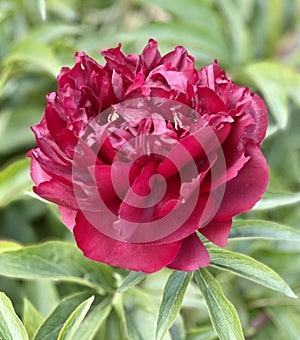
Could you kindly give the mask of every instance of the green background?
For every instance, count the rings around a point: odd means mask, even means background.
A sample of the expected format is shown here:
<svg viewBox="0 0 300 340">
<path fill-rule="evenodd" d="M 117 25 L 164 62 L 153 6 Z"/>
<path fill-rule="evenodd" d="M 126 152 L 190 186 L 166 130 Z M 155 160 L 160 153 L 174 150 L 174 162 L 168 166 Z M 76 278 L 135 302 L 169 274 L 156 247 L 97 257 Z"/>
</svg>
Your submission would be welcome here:
<svg viewBox="0 0 300 340">
<path fill-rule="evenodd" d="M 263 97 L 268 106 L 270 122 L 267 135 L 262 147 L 270 168 L 270 183 L 266 194 L 261 201 L 251 212 L 238 217 L 239 220 L 264 220 L 300 229 L 300 55 L 300 0 L 294 0 L 122 0 L 117 1 L 89 0 L 0 0 L 0 228 L 1 240 L 10 240 L 29 245 L 53 239 L 73 242 L 72 236 L 61 222 L 56 206 L 37 200 L 31 192 L 32 183 L 29 176 L 29 160 L 25 158 L 26 151 L 35 146 L 34 136 L 29 127 L 40 121 L 45 107 L 45 93 L 57 90 L 56 77 L 62 66 L 72 66 L 74 62 L 74 51 L 85 51 L 101 63 L 100 50 L 116 46 L 120 41 L 126 53 L 140 53 L 150 37 L 156 39 L 161 53 L 165 53 L 178 45 L 184 45 L 195 58 L 197 67 L 207 65 L 217 58 L 221 66 L 236 83 L 248 86 Z M 227 272 L 210 268 L 228 298 L 235 306 L 248 339 L 300 339 L 299 299 L 292 299 Z M 8 275 L 4 273 L 0 280 L 0 289 L 9 296 L 19 316 L 37 313 L 36 320 L 42 321 L 64 297 L 83 290 L 81 283 L 66 279 L 59 283 L 47 279 L 30 281 L 24 280 L 14 274 Z M 249 255 L 267 265 L 280 274 L 296 293 L 300 294 L 300 241 L 248 239 L 229 242 L 227 249 Z M 171 339 L 215 339 L 216 335 L 212 328 L 202 295 L 197 290 L 195 285 L 190 284 L 183 302 L 180 315 L 171 329 Z M 122 297 L 134 325 L 145 322 L 157 314 L 163 288 L 170 271 L 164 270 L 146 278 L 134 293 L 130 290 Z M 127 336 L 122 330 L 122 313 L 118 313 L 119 300 L 115 299 L 112 311 L 101 309 L 106 321 L 94 339 L 140 339 L 151 339 L 151 331 L 136 330 L 127 319 Z M 109 268 L 118 283 L 127 271 Z M 39 323 L 26 320 L 28 334 L 33 334 Z M 87 298 L 73 297 L 75 307 Z M 2 242 L 3 249 L 13 245 Z M 28 314 L 23 313 L 25 296 L 25 306 Z"/>
</svg>

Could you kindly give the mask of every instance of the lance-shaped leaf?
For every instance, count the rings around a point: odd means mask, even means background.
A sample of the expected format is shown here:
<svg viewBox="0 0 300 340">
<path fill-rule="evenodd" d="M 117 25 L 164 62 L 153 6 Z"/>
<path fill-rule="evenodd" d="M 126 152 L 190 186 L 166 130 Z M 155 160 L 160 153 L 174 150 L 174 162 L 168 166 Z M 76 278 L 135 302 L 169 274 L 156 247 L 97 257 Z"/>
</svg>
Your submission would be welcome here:
<svg viewBox="0 0 300 340">
<path fill-rule="evenodd" d="M 158 319 L 157 324 L 156 335 L 156 339 L 161 340 L 175 320 L 178 314 L 188 285 L 192 277 L 192 272 L 188 272 L 174 271 L 169 277 L 164 289 L 162 300 L 160 307 Z"/>
<path fill-rule="evenodd" d="M 121 293 L 134 286 L 141 282 L 147 275 L 146 273 L 140 272 L 131 271 L 129 274 L 118 288 L 117 291 L 117 292 Z"/>
<path fill-rule="evenodd" d="M 220 286 L 214 277 L 210 273 L 206 268 L 202 268 L 194 273 L 194 277 L 206 301 L 212 324 L 214 328 L 220 339 L 225 340 L 244 340 L 244 338 L 239 318 L 237 313 L 233 305 L 228 301 L 223 292 Z"/>
<path fill-rule="evenodd" d="M 210 249 L 211 264 L 221 269 L 234 273 L 247 279 L 251 280 L 269 288 L 279 291 L 284 294 L 295 299 L 297 297 L 295 295 L 285 281 L 273 270 L 269 267 L 259 262 L 248 256 L 227 250 L 221 249 Z"/>
<path fill-rule="evenodd" d="M 276 209 L 278 208 L 287 206 L 297 204 L 300 202 L 300 192 L 293 193 L 289 192 L 266 192 L 261 199 L 253 208 L 253 210 L 265 210 Z"/>
<path fill-rule="evenodd" d="M 111 291 L 114 284 L 114 279 L 111 270 L 108 266 L 102 264 L 85 258 L 81 252 L 76 246 L 66 242 L 52 241 L 46 243 L 22 248 L 22 249 L 0 253 L 0 275 L 23 279 L 50 279 L 75 282 L 98 290 L 102 287 Z"/>
<path fill-rule="evenodd" d="M 300 241 L 300 231 L 294 228 L 289 227 L 284 225 L 269 221 L 259 220 L 237 220 L 233 222 L 231 231 L 229 237 L 231 239 L 245 239 L 249 238 L 254 239 L 262 239 L 279 240 L 296 241 Z"/>
<path fill-rule="evenodd" d="M 42 316 L 39 312 L 28 299 L 25 298 L 24 300 L 23 313 L 23 317 L 22 317 L 24 325 L 27 331 L 29 337 L 32 338 L 35 333 L 41 324 L 43 320 Z"/>
<path fill-rule="evenodd" d="M 28 336 L 24 326 L 16 314 L 9 298 L 5 294 L 1 292 L 0 295 L 0 339 L 7 340 L 28 340 Z"/>
<path fill-rule="evenodd" d="M 112 308 L 112 305 L 108 303 L 108 300 L 104 300 L 101 302 L 95 307 L 91 310 L 80 326 L 80 327 L 76 332 L 73 337 L 72 340 L 83 340 L 81 339 L 89 340 L 93 340 L 95 335 L 100 328 L 106 320 Z"/>
<path fill-rule="evenodd" d="M 76 308 L 68 318 L 66 322 L 64 324 L 59 334 L 57 339 L 60 340 L 72 340 L 75 333 L 79 327 L 85 317 L 91 306 L 93 302 L 95 297 L 91 295 L 91 297 L 84 301 L 78 306 Z"/>
<path fill-rule="evenodd" d="M 35 335 L 34 340 L 48 340 L 57 339 L 59 335 L 61 330 L 67 321 L 69 317 L 80 304 L 92 295 L 88 292 L 79 293 L 69 296 L 61 301 L 61 302 L 54 310 L 49 316 L 42 324 Z"/>
</svg>

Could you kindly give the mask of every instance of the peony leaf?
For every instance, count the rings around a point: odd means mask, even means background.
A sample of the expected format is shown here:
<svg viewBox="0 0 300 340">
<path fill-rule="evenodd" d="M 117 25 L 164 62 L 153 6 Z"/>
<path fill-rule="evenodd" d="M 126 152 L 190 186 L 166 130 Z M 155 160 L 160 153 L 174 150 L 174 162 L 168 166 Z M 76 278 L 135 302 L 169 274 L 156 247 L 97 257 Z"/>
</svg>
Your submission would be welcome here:
<svg viewBox="0 0 300 340">
<path fill-rule="evenodd" d="M 60 63 L 53 52 L 50 47 L 35 41 L 31 40 L 23 40 L 20 42 L 15 43 L 10 54 L 7 57 L 4 62 L 4 64 L 7 68 L 8 66 L 17 64 L 22 66 L 36 69 L 40 69 L 47 72 L 54 77 L 56 77 L 61 67 Z"/>
<path fill-rule="evenodd" d="M 156 339 L 161 340 L 175 320 L 178 314 L 188 285 L 192 277 L 192 272 L 186 272 L 174 271 L 169 277 L 164 289 L 162 300 L 160 307 L 158 319 L 157 324 L 156 335 Z"/>
<path fill-rule="evenodd" d="M 225 20 L 226 27 L 228 27 L 230 35 L 230 42 L 232 54 L 231 56 L 235 63 L 238 64 L 242 63 L 249 59 L 250 51 L 249 46 L 251 46 L 250 41 L 249 33 L 247 27 L 240 14 L 240 10 L 236 5 L 235 1 L 229 0 L 225 1 L 217 0 L 216 3 L 220 10 L 221 15 L 223 15 Z"/>
<path fill-rule="evenodd" d="M 142 336 L 139 331 L 135 325 L 133 320 L 132 319 L 131 315 L 128 313 L 125 314 L 126 318 L 126 326 L 129 339 L 134 340 L 143 340 Z"/>
<path fill-rule="evenodd" d="M 141 272 L 137 272 L 131 271 L 129 274 L 118 288 L 117 291 L 117 292 L 121 293 L 134 286 L 141 282 L 147 275 L 147 274 Z"/>
<path fill-rule="evenodd" d="M 204 31 L 202 35 L 199 35 L 199 40 L 204 39 L 202 38 L 210 37 L 214 43 L 227 50 L 227 47 L 224 40 L 223 35 L 223 30 L 218 14 L 211 6 L 197 0 L 187 0 L 183 2 L 179 0 L 167 0 L 163 1 L 155 0 L 150 3 L 155 4 L 173 14 L 181 20 L 180 25 L 184 23 L 191 24 L 191 34 L 198 29 Z M 149 3 L 145 0 L 141 0 L 147 4 Z M 172 21 L 167 24 L 173 24 Z"/>
<path fill-rule="evenodd" d="M 188 23 L 181 23 L 172 22 L 168 23 L 154 23 L 142 27 L 136 32 L 123 32 L 118 35 L 119 39 L 125 42 L 133 42 L 131 41 L 144 42 L 149 36 L 149 30 L 151 30 L 151 36 L 160 40 L 160 50 L 163 52 L 168 50 L 170 46 L 174 46 L 181 44 L 187 47 L 189 52 L 197 58 L 201 59 L 202 62 L 206 61 L 208 63 L 212 62 L 213 58 L 224 59 L 228 58 L 226 44 L 223 48 L 224 43 L 221 39 L 221 43 L 217 43 L 200 28 L 193 26 Z M 180 29 L 180 38 L 177 33 Z"/>
<path fill-rule="evenodd" d="M 92 296 L 83 302 L 78 306 L 76 308 L 68 318 L 66 322 L 64 324 L 58 336 L 57 340 L 72 340 L 75 333 L 79 327 L 89 310 L 96 296 Z"/>
<path fill-rule="evenodd" d="M 19 243 L 12 241 L 4 240 L 0 240 L 0 253 L 8 251 L 21 249 L 22 247 Z"/>
<path fill-rule="evenodd" d="M 290 306 L 285 306 L 283 305 L 279 307 L 281 308 L 271 307 L 266 308 L 267 315 L 268 315 L 275 325 L 277 331 L 279 336 L 280 333 L 280 338 L 285 339 L 299 339 L 300 329 L 299 317 L 299 313 L 296 308 L 294 311 Z"/>
<path fill-rule="evenodd" d="M 32 338 L 35 333 L 40 326 L 43 321 L 43 319 L 41 315 L 29 300 L 25 298 L 24 300 L 23 313 L 23 317 L 22 317 L 24 325 L 28 334 L 29 338 Z"/>
<path fill-rule="evenodd" d="M 48 340 L 57 339 L 63 327 L 69 318 L 70 314 L 72 314 L 77 307 L 88 298 L 89 298 L 91 293 L 85 292 L 83 293 L 79 293 L 69 296 L 61 301 L 60 303 L 49 316 L 42 324 L 35 335 L 33 340 Z"/>
<path fill-rule="evenodd" d="M 287 125 L 289 117 L 288 97 L 294 98 L 294 93 L 299 93 L 300 85 L 300 76 L 291 68 L 275 62 L 261 62 L 259 63 L 251 64 L 246 67 L 245 71 L 248 76 L 255 84 L 263 94 L 271 111 L 271 112 L 280 128 L 285 129 Z"/>
<path fill-rule="evenodd" d="M 47 15 L 46 4 L 45 0 L 37 0 L 37 6 L 42 20 L 45 21 L 46 21 Z"/>
<path fill-rule="evenodd" d="M 125 319 L 125 325 L 127 330 L 127 334 L 130 339 L 145 340 L 151 339 L 155 339 L 155 327 L 157 319 L 159 312 L 157 305 L 153 300 L 153 294 L 150 295 L 136 287 L 132 287 L 132 289 L 127 290 L 123 295 L 119 294 L 120 298 L 119 301 L 123 301 L 123 311 Z M 162 340 L 172 340 L 169 332 L 168 331 Z M 124 318 L 119 311 L 119 319 Z"/>
<path fill-rule="evenodd" d="M 229 239 L 259 239 L 281 240 L 294 241 L 300 241 L 300 231 L 294 228 L 279 224 L 274 222 L 261 220 L 234 220 L 230 234 Z"/>
<path fill-rule="evenodd" d="M 0 292 L 0 339 L 11 340 L 28 340 L 28 336 L 24 326 L 18 317 L 15 312 L 12 304 L 10 300 L 4 293 Z"/>
<path fill-rule="evenodd" d="M 26 296 L 32 303 L 43 317 L 43 319 L 49 316 L 49 315 L 59 303 L 61 299 L 58 291 L 57 282 L 45 279 L 38 280 L 28 281 L 23 283 L 24 289 L 26 292 Z M 45 292 L 47 292 L 47 299 L 45 299 Z"/>
<path fill-rule="evenodd" d="M 29 163 L 30 163 L 29 159 L 23 159 L 15 162 L 10 165 L 0 172 L 0 208 L 5 206 L 15 199 L 20 197 L 26 189 L 29 189 L 32 185 L 32 181 L 29 174 Z"/>
<path fill-rule="evenodd" d="M 282 278 L 273 270 L 267 266 L 259 262 L 248 256 L 227 250 L 223 249 L 210 249 L 211 265 L 224 270 L 229 271 L 235 274 L 245 278 L 253 281 L 271 289 L 279 291 L 287 296 L 292 298 L 296 298 L 295 294 L 294 294 L 290 288 Z"/>
<path fill-rule="evenodd" d="M 73 282 L 96 289 L 105 289 L 111 291 L 114 284 L 111 268 L 103 264 L 85 258 L 81 252 L 76 246 L 66 242 L 52 241 L 47 243 L 22 248 L 22 249 L 0 253 L 0 275 L 23 279 L 46 279 L 59 280 Z"/>
<path fill-rule="evenodd" d="M 215 330 L 210 327 L 204 327 L 200 328 L 194 329 L 188 332 L 187 340 L 212 340 L 217 339 L 217 336 Z"/>
<path fill-rule="evenodd" d="M 106 301 L 108 300 L 102 300 L 104 301 L 100 303 L 95 307 L 91 310 L 80 326 L 80 327 L 76 332 L 73 337 L 72 340 L 83 340 L 81 339 L 89 340 L 93 340 L 96 333 L 106 320 L 110 313 L 112 306 Z"/>
<path fill-rule="evenodd" d="M 82 30 L 79 26 L 62 24 L 45 23 L 44 25 L 35 28 L 34 30 L 30 31 L 27 37 L 28 39 L 40 42 L 40 43 L 47 44 L 60 38 L 63 38 L 67 36 L 70 36 L 79 34 Z"/>
<path fill-rule="evenodd" d="M 233 305 L 228 301 L 223 292 L 220 286 L 216 280 L 206 268 L 202 268 L 194 273 L 194 277 L 206 301 L 212 324 L 214 328 L 220 339 L 225 340 L 243 340 L 244 338 L 239 318 L 237 313 Z"/>
<path fill-rule="evenodd" d="M 275 193 L 268 192 L 263 195 L 263 196 L 259 202 L 253 207 L 253 210 L 266 210 L 273 209 L 295 204 L 300 203 L 300 192 L 295 193 L 285 192 L 280 193 L 282 192 Z"/>
</svg>

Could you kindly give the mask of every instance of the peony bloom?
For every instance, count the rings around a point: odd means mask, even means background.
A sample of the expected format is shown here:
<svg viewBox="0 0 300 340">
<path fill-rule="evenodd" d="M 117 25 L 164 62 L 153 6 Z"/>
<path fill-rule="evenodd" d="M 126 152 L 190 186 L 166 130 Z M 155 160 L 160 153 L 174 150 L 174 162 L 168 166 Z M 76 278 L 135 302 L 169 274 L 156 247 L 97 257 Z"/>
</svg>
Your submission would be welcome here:
<svg viewBox="0 0 300 340">
<path fill-rule="evenodd" d="M 209 264 L 209 254 L 199 237 L 199 232 L 212 242 L 225 247 L 234 215 L 248 211 L 258 201 L 266 188 L 268 180 L 268 169 L 265 159 L 260 150 L 260 144 L 265 135 L 267 126 L 267 109 L 262 99 L 247 88 L 233 84 L 216 62 L 198 71 L 195 67 L 193 59 L 181 45 L 162 57 L 158 51 L 156 41 L 150 40 L 141 55 L 124 55 L 118 47 L 101 52 L 107 62 L 102 66 L 82 52 L 76 55 L 76 62 L 73 68 L 63 68 L 58 77 L 58 91 L 47 95 L 47 104 L 42 121 L 33 128 L 38 147 L 27 154 L 31 157 L 31 175 L 35 184 L 34 192 L 45 199 L 58 204 L 63 221 L 74 234 L 78 247 L 91 259 L 113 265 L 147 273 L 155 272 L 166 266 L 170 268 L 185 271 L 192 271 Z"/>
</svg>

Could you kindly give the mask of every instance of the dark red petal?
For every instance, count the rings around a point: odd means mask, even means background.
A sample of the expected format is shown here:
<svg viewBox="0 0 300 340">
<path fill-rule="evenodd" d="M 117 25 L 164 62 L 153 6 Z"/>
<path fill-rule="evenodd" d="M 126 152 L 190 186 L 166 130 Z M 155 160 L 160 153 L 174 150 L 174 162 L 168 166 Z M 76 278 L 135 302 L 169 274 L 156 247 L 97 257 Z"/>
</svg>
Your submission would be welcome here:
<svg viewBox="0 0 300 340">
<path fill-rule="evenodd" d="M 150 39 L 147 46 L 144 49 L 141 55 L 142 67 L 142 69 L 143 73 L 147 75 L 148 72 L 154 67 L 156 63 L 160 58 L 160 54 L 157 48 L 157 43 L 154 39 Z"/>
<path fill-rule="evenodd" d="M 216 90 L 216 80 L 221 81 L 219 80 L 223 80 L 224 82 L 228 81 L 228 78 L 226 77 L 226 73 L 220 68 L 217 62 L 216 60 L 213 64 L 204 67 L 200 70 L 199 75 L 199 85 L 208 87 L 214 91 Z"/>
<path fill-rule="evenodd" d="M 78 209 L 78 205 L 74 193 L 73 188 L 67 185 L 62 183 L 55 180 L 51 180 L 47 182 L 44 182 L 33 188 L 33 190 L 36 194 L 49 201 L 57 204 L 63 206 L 73 209 Z"/>
<path fill-rule="evenodd" d="M 182 243 L 181 241 L 160 245 L 138 244 L 122 242 L 108 237 L 97 230 L 87 221 L 81 213 L 78 213 L 74 230 L 75 239 L 79 248 L 83 251 L 85 256 L 94 260 L 112 265 L 121 267 L 136 271 L 141 271 L 147 273 L 152 273 L 159 270 L 174 260 L 180 248 Z"/>
<path fill-rule="evenodd" d="M 210 258 L 209 254 L 207 250 L 195 232 L 183 240 L 182 246 L 179 251 L 175 259 L 172 263 L 167 266 L 172 269 L 179 270 L 187 272 L 196 270 L 202 267 L 208 266 L 210 262 Z"/>
<path fill-rule="evenodd" d="M 259 148 L 256 146 L 251 144 L 246 146 L 246 156 L 250 156 L 249 160 L 239 172 L 237 176 L 226 184 L 225 193 L 219 209 L 214 219 L 217 220 L 226 220 L 238 214 L 243 213 L 251 209 L 258 200 L 260 199 L 266 188 L 268 183 L 268 167 L 265 159 Z"/>
<path fill-rule="evenodd" d="M 107 165 L 101 165 L 97 166 L 93 166 L 89 167 L 89 170 L 92 176 L 92 177 L 96 182 L 97 188 L 102 200 L 107 201 L 115 197 L 116 195 L 112 181 L 111 174 L 111 166 Z"/>
<path fill-rule="evenodd" d="M 132 222 L 144 222 L 149 221 L 152 216 L 154 209 L 155 204 L 160 200 L 155 197 L 159 192 L 159 184 L 155 185 L 153 182 L 152 193 L 149 184 L 151 178 L 155 173 L 156 164 L 153 162 L 149 162 L 143 169 L 140 175 L 137 177 L 132 186 L 128 191 L 121 205 L 119 210 L 119 214 L 120 218 Z M 146 204 L 150 199 L 154 201 L 153 205 Z M 153 194 L 150 196 L 150 192 Z"/>
<path fill-rule="evenodd" d="M 224 103 L 218 95 L 211 89 L 207 87 L 198 87 L 198 88 L 195 95 L 196 105 L 196 111 L 211 114 L 216 114 L 221 112 L 225 112 L 227 109 L 226 105 Z"/>
<path fill-rule="evenodd" d="M 33 155 L 32 152 L 35 150 L 32 150 L 29 154 L 28 152 L 28 156 L 31 157 L 30 172 L 31 177 L 36 186 L 40 184 L 40 183 L 49 181 L 51 178 L 42 168 L 39 163 Z"/>
<path fill-rule="evenodd" d="M 208 239 L 212 242 L 219 246 L 223 246 L 222 247 L 226 246 L 232 223 L 231 219 L 223 221 L 218 221 L 212 220 L 208 225 L 203 228 L 200 228 L 199 231 L 202 234 Z"/>
<path fill-rule="evenodd" d="M 250 126 L 246 128 L 246 136 L 249 138 L 253 139 L 255 143 L 260 143 L 263 139 L 265 137 L 268 124 L 268 117 L 267 110 L 266 106 L 264 102 L 257 94 L 253 94 L 253 96 L 251 102 L 251 106 L 245 111 L 253 117 L 254 121 L 254 125 Z"/>
<path fill-rule="evenodd" d="M 63 206 L 58 206 L 58 208 L 61 213 L 62 219 L 65 224 L 68 228 L 68 229 L 72 231 L 75 225 L 75 220 L 77 213 L 77 211 L 72 209 L 67 208 Z"/>
<path fill-rule="evenodd" d="M 151 242 L 154 244 L 159 244 L 177 241 L 183 239 L 187 237 L 196 231 L 202 225 L 206 225 L 209 220 L 213 217 L 215 210 L 215 202 L 214 197 L 208 198 L 208 195 L 201 195 L 195 203 L 196 196 L 192 195 L 190 199 L 184 204 L 180 203 L 179 207 L 177 207 L 173 210 L 173 214 L 170 214 L 170 210 L 179 202 L 177 200 L 173 200 L 165 204 L 161 209 L 168 215 L 166 215 L 176 229 L 168 235 L 158 240 Z M 162 226 L 158 219 L 157 223 L 160 227 L 162 233 L 164 233 L 171 230 L 170 225 Z M 181 225 L 177 225 L 180 220 L 184 221 Z"/>
</svg>

